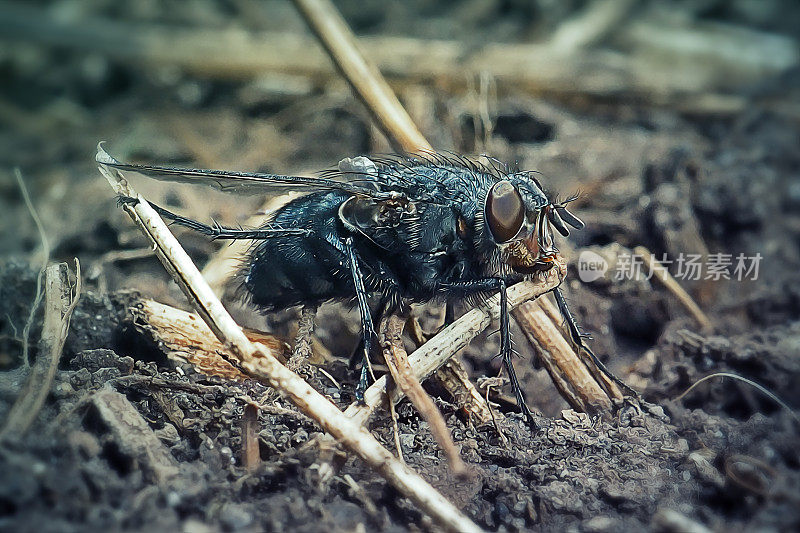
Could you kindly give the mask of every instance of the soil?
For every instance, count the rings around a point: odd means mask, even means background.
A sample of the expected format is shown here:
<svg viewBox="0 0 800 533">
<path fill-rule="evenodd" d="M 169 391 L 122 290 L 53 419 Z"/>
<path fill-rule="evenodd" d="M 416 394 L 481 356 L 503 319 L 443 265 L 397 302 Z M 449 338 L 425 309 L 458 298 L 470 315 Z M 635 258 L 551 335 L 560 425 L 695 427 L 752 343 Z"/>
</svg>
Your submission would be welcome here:
<svg viewBox="0 0 800 533">
<path fill-rule="evenodd" d="M 442 392 L 430 389 L 473 475 L 468 480 L 454 479 L 426 424 L 406 401 L 398 406 L 399 439 L 405 460 L 483 528 L 502 531 L 655 531 L 800 530 L 800 387 L 800 120 L 781 111 L 800 94 L 800 76 L 792 72 L 737 94 L 749 102 L 744 112 L 697 115 L 632 100 L 544 100 L 520 90 L 504 91 L 492 101 L 493 135 L 487 140 L 477 133 L 476 93 L 462 94 L 437 86 L 402 88 L 400 95 L 435 147 L 465 153 L 487 153 L 542 173 L 540 179 L 551 193 L 584 192 L 573 208 L 587 227 L 558 243 L 571 265 L 564 292 L 600 359 L 642 394 L 650 409 L 628 401 L 610 417 L 592 417 L 568 409 L 520 331 L 514 330 L 518 372 L 539 427 L 533 431 L 507 402 L 500 426 L 473 427 Z M 82 262 L 84 287 L 48 399 L 29 433 L 12 436 L 0 445 L 0 531 L 152 530 L 157 531 L 410 531 L 435 529 L 430 519 L 356 458 L 338 454 L 334 476 L 321 475 L 320 429 L 264 385 L 205 376 L 167 357 L 134 327 L 129 307 L 139 295 L 187 309 L 186 301 L 152 254 L 122 259 L 114 253 L 148 247 L 120 209 L 92 160 L 96 144 L 103 139 L 119 159 L 241 170 L 266 170 L 290 174 L 326 169 L 345 156 L 389 151 L 388 144 L 341 81 L 287 84 L 279 91 L 262 79 L 246 81 L 209 80 L 165 67 L 136 65 L 88 52 L 16 42 L 0 50 L 0 210 L 0 277 L 0 420 L 4 420 L 27 377 L 21 349 L 41 263 L 41 239 L 10 170 L 19 167 L 46 232 L 51 261 Z M 566 2 L 562 12 L 522 8 L 520 3 L 445 2 L 435 9 L 370 1 L 361 9 L 343 2 L 342 10 L 357 32 L 459 38 L 467 27 L 472 38 L 522 42 L 573 12 L 580 3 Z M 702 331 L 671 293 L 656 280 L 615 279 L 615 270 L 634 247 L 644 245 L 657 257 L 675 260 L 682 254 L 762 254 L 757 279 L 679 280 L 711 320 L 712 330 Z M 248 17 L 243 3 L 194 2 L 191 14 L 170 2 L 147 2 L 136 8 L 96 1 L 64 1 L 47 9 L 126 20 L 221 27 L 234 21 L 247 29 L 306 31 L 289 2 L 268 2 L 255 11 L 272 17 Z M 343 409 L 352 401 L 356 378 L 346 365 L 359 340 L 358 316 L 346 305 L 331 303 L 319 310 L 315 335 L 327 360 L 321 365 L 342 387 L 311 371 L 311 383 Z M 262 200 L 133 179 L 144 196 L 200 220 L 234 224 L 259 211 Z M 161 460 L 116 429 L 107 412 L 111 404 L 131 406 L 167 453 Z M 460 355 L 475 377 L 498 375 L 498 340 L 491 327 Z M 259 414 L 260 467 L 252 473 L 242 468 L 242 415 L 246 402 L 270 402 Z M 265 317 L 231 298 L 226 302 L 239 322 L 292 339 L 296 311 Z M 203 266 L 223 245 L 183 230 L 175 231 L 193 259 Z M 608 260 L 609 272 L 594 282 L 581 281 L 577 257 L 588 250 Z M 370 430 L 391 451 L 395 441 L 390 417 L 382 410 L 370 422 Z M 718 6 L 700 13 L 711 20 L 745 24 L 741 10 Z M 779 13 L 754 23 L 762 31 L 797 32 Z M 786 405 L 739 380 L 715 376 L 680 397 L 695 382 L 714 373 L 736 374 L 761 385 Z M 441 308 L 418 308 L 425 330 L 434 331 L 441 322 Z M 30 360 L 36 360 L 42 309 L 37 310 L 29 334 Z"/>
</svg>

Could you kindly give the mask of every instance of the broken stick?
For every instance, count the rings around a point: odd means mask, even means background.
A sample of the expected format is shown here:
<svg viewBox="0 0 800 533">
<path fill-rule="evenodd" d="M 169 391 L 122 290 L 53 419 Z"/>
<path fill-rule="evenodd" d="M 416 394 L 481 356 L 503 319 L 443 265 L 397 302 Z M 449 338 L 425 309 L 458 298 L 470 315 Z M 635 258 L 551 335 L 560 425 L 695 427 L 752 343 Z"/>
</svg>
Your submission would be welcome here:
<svg viewBox="0 0 800 533">
<path fill-rule="evenodd" d="M 159 439 L 144 419 L 124 395 L 107 386 L 91 396 L 91 402 L 102 420 L 108 426 L 115 443 L 119 446 L 121 453 L 135 460 L 142 468 L 146 474 L 159 484 L 166 482 L 178 474 L 178 467 L 170 452 Z"/>
<path fill-rule="evenodd" d="M 421 385 L 414 372 L 402 343 L 402 335 L 404 320 L 396 315 L 392 314 L 381 321 L 380 331 L 383 348 L 383 353 L 391 375 L 396 385 L 409 399 L 417 410 L 428 423 L 435 439 L 446 455 L 451 471 L 458 476 L 466 475 L 467 469 L 460 457 L 459 450 L 454 443 L 441 413 Z"/>
</svg>

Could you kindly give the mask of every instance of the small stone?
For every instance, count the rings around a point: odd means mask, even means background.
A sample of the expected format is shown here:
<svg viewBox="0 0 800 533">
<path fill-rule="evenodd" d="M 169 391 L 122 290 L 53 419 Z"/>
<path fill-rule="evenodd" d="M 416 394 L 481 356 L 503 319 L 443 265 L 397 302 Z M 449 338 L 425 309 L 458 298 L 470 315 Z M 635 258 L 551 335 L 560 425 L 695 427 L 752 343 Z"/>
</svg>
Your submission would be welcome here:
<svg viewBox="0 0 800 533">
<path fill-rule="evenodd" d="M 615 525 L 615 521 L 611 518 L 607 516 L 595 516 L 583 524 L 584 530 L 590 533 L 604 533 L 610 531 L 616 530 Z"/>
<path fill-rule="evenodd" d="M 155 433 L 161 441 L 168 445 L 173 445 L 180 441 L 180 437 L 178 433 L 176 428 L 171 424 L 166 424 L 163 428 L 156 429 Z"/>
<path fill-rule="evenodd" d="M 226 503 L 222 507 L 220 511 L 219 518 L 222 525 L 231 530 L 240 530 L 245 528 L 253 522 L 252 514 L 249 512 L 240 504 Z"/>
<path fill-rule="evenodd" d="M 415 435 L 411 433 L 407 433 L 403 434 L 400 434 L 399 439 L 401 444 L 403 448 L 409 450 L 413 449 L 414 445 Z"/>
</svg>

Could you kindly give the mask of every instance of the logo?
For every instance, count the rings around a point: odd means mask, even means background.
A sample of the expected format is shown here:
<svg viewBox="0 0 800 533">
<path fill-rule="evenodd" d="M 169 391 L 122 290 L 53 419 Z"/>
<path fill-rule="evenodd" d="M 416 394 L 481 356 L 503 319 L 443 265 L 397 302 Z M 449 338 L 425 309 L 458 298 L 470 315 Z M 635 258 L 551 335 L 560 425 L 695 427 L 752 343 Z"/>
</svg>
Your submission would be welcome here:
<svg viewBox="0 0 800 533">
<path fill-rule="evenodd" d="M 596 253 L 588 250 L 585 250 L 580 253 L 578 260 L 578 272 L 580 280 L 587 283 L 603 277 L 608 268 L 608 263 L 603 257 Z"/>
</svg>

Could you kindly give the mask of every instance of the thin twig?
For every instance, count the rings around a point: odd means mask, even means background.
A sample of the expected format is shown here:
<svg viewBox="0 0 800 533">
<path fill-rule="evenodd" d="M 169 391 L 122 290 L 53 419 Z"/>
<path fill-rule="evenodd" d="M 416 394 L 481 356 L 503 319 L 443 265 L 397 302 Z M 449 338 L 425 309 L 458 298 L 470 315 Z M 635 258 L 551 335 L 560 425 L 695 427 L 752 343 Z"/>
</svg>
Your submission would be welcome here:
<svg viewBox="0 0 800 533">
<path fill-rule="evenodd" d="M 414 502 L 442 527 L 460 531 L 482 531 L 479 527 L 462 513 L 418 474 L 401 463 L 362 426 L 343 414 L 338 408 L 299 377 L 280 363 L 269 349 L 258 343 L 251 343 L 217 298 L 189 257 L 151 206 L 129 186 L 122 173 L 100 165 L 101 171 L 117 194 L 139 199 L 135 205 L 126 204 L 123 208 L 151 241 L 160 260 L 218 338 L 233 356 L 232 360 L 241 371 L 272 386 L 335 438 L 360 457 L 403 494 Z"/>
<path fill-rule="evenodd" d="M 800 416 L 787 404 L 776 395 L 763 386 L 747 378 L 736 374 L 725 372 L 718 372 L 704 377 L 695 382 L 686 390 L 672 400 L 678 402 L 699 385 L 704 382 L 717 377 L 726 377 L 741 381 L 753 387 L 760 392 L 771 399 L 784 409 L 798 422 L 800 422 Z"/>
<path fill-rule="evenodd" d="M 31 369 L 25 386 L 10 410 L 5 424 L 0 432 L 0 440 L 10 436 L 24 434 L 32 425 L 42 408 L 52 385 L 69 328 L 71 316 L 78 301 L 81 289 L 81 277 L 80 264 L 76 258 L 76 283 L 70 287 L 62 277 L 62 268 L 65 264 L 53 264 L 46 269 L 45 278 L 46 305 L 41 340 L 37 357 Z"/>
<path fill-rule="evenodd" d="M 33 325 L 36 313 L 40 305 L 43 296 L 42 285 L 42 279 L 50 258 L 50 250 L 49 241 L 38 214 L 31 200 L 21 172 L 19 168 L 14 169 L 15 176 L 26 206 L 37 228 L 40 238 L 43 252 L 42 265 L 37 276 L 37 281 L 35 297 L 30 310 L 28 318 L 23 329 L 23 342 L 22 363 L 25 368 L 30 367 L 29 354 L 29 343 L 30 331 Z"/>
<path fill-rule="evenodd" d="M 712 323 L 708 317 L 693 299 L 683 288 L 670 274 L 668 270 L 656 259 L 648 249 L 643 246 L 636 246 L 633 251 L 642 258 L 645 264 L 653 274 L 665 287 L 670 292 L 674 295 L 698 323 L 702 330 L 709 331 L 712 329 Z"/>
<path fill-rule="evenodd" d="M 376 67 L 367 60 L 360 52 L 354 35 L 333 4 L 328 0 L 294 0 L 295 4 L 325 48 L 329 55 L 358 96 L 373 115 L 377 124 L 382 128 L 388 139 L 398 151 L 432 150 L 431 146 L 419 131 L 414 123 Z"/>
<path fill-rule="evenodd" d="M 460 456 L 460 452 L 453 441 L 443 416 L 427 393 L 422 387 L 414 372 L 402 343 L 402 332 L 405 319 L 393 314 L 382 320 L 380 330 L 384 356 L 395 385 L 406 395 L 420 414 L 428 423 L 432 434 L 447 458 L 450 469 L 456 476 L 462 476 L 466 474 L 467 468 Z"/>
<path fill-rule="evenodd" d="M 489 398 L 493 388 L 498 382 L 501 386 L 504 378 L 496 377 L 488 377 L 478 381 L 478 386 L 486 389 L 485 397 L 485 401 L 490 413 L 492 422 L 496 432 L 503 444 L 507 444 L 508 440 L 504 433 L 501 431 Z"/>
<path fill-rule="evenodd" d="M 399 435 L 398 417 L 394 403 L 392 401 L 388 401 L 388 407 L 392 423 L 393 432 L 395 445 L 398 459 L 405 464 L 402 447 Z"/>
</svg>

